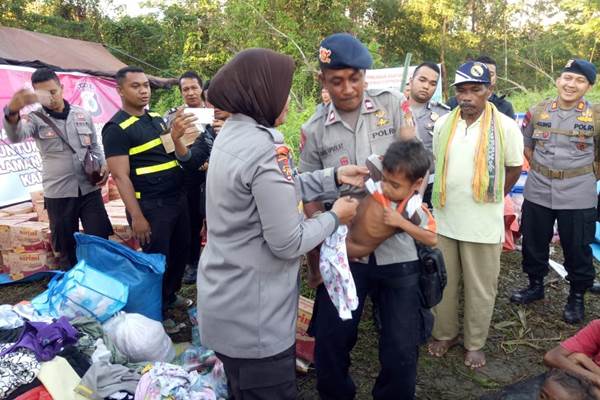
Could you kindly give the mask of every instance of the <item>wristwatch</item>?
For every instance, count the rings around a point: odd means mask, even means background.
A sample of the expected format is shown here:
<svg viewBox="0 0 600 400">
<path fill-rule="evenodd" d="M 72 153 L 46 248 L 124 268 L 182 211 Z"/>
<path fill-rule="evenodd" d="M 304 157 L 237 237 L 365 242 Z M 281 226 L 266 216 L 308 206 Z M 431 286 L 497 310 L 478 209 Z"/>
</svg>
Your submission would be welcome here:
<svg viewBox="0 0 600 400">
<path fill-rule="evenodd" d="M 19 111 L 11 111 L 9 108 L 8 104 L 4 106 L 3 110 L 5 118 L 14 117 L 14 116 L 19 114 Z"/>
</svg>

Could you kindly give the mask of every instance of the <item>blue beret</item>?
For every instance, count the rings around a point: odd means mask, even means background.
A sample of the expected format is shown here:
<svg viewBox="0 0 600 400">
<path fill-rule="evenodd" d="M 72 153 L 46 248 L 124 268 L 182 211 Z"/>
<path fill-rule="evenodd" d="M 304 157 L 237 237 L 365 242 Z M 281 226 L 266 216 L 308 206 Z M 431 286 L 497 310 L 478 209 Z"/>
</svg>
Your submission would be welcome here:
<svg viewBox="0 0 600 400">
<path fill-rule="evenodd" d="M 570 59 L 567 63 L 561 72 L 569 72 L 582 75 L 586 77 L 590 84 L 594 85 L 596 78 L 596 67 L 592 63 L 585 60 L 579 59 Z"/>
<path fill-rule="evenodd" d="M 474 61 L 468 61 L 457 68 L 455 75 L 455 82 L 450 86 L 455 86 L 464 83 L 476 83 L 489 84 L 491 83 L 491 79 L 489 70 L 486 64 L 480 62 Z"/>
<path fill-rule="evenodd" d="M 319 52 L 319 63 L 321 68 L 336 69 L 350 68 L 361 69 L 369 69 L 372 64 L 372 58 L 367 47 L 356 38 L 349 34 L 345 33 L 336 33 L 327 37 L 321 42 Z"/>
</svg>

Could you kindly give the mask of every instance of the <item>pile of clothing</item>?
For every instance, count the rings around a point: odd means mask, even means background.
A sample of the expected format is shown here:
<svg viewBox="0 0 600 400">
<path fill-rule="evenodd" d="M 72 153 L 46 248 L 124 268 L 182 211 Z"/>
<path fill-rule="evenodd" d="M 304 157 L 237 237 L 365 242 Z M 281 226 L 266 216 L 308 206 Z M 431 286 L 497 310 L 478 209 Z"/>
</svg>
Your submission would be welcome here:
<svg viewBox="0 0 600 400">
<path fill-rule="evenodd" d="M 101 324 L 93 318 L 79 317 L 69 320 L 65 316 L 55 319 L 36 314 L 26 303 L 15 306 L 7 305 L 0 306 L 0 399 L 37 400 L 105 399 L 118 400 L 136 399 L 153 400 L 167 399 L 178 400 L 214 400 L 227 398 L 227 386 L 223 366 L 213 352 L 200 346 L 190 345 L 178 356 L 161 323 L 137 314 L 122 313 Z"/>
</svg>

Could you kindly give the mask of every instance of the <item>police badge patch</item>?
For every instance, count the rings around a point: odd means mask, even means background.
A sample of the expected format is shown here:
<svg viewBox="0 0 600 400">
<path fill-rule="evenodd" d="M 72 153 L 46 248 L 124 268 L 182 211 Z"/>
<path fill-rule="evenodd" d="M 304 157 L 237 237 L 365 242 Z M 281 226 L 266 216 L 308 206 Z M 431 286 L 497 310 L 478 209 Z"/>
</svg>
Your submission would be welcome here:
<svg viewBox="0 0 600 400">
<path fill-rule="evenodd" d="M 276 161 L 283 175 L 288 181 L 292 181 L 293 173 L 292 168 L 290 164 L 289 153 L 289 148 L 283 145 L 276 148 Z"/>
</svg>

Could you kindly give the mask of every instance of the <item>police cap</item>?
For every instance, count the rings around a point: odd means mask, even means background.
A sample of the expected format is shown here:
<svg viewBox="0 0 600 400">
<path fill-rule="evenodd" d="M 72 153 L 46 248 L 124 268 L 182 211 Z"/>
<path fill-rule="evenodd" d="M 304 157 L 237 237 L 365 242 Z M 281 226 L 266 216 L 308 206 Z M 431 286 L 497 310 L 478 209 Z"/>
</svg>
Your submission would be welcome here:
<svg viewBox="0 0 600 400">
<path fill-rule="evenodd" d="M 570 59 L 567 63 L 561 72 L 569 72 L 582 75 L 586 77 L 590 84 L 594 85 L 596 77 L 596 68 L 593 63 L 580 59 Z"/>
<path fill-rule="evenodd" d="M 372 57 L 365 45 L 356 38 L 347 33 L 336 33 L 327 37 L 321 42 L 319 52 L 319 64 L 322 69 L 342 69 L 346 68 L 365 69 L 369 69 L 372 64 Z"/>
<path fill-rule="evenodd" d="M 491 83 L 491 79 L 489 70 L 486 64 L 480 62 L 474 61 L 468 61 L 457 68 L 455 75 L 455 81 L 451 86 L 459 85 L 465 83 L 476 83 L 489 84 Z"/>
</svg>

